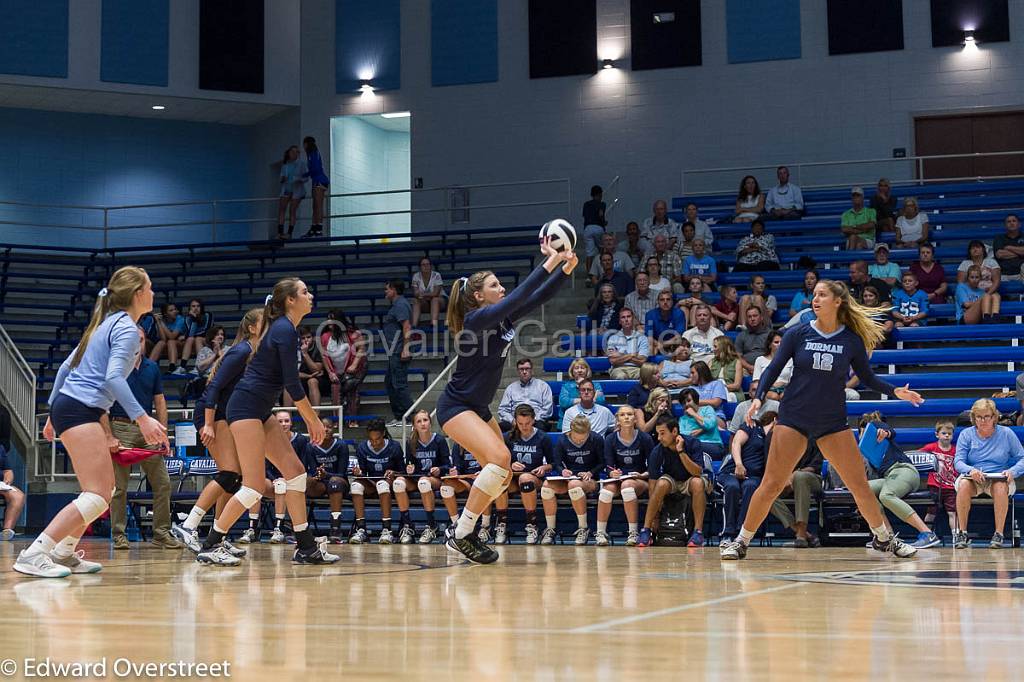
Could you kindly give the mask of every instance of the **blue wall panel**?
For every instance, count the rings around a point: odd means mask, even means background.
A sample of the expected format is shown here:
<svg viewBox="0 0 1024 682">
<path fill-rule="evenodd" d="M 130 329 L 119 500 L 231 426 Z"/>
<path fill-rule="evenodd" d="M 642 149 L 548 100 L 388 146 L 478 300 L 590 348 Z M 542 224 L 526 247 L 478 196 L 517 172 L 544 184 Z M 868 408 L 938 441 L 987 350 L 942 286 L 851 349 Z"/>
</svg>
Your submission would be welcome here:
<svg viewBox="0 0 1024 682">
<path fill-rule="evenodd" d="M 101 81 L 158 86 L 168 86 L 169 0 L 102 0 L 101 65 Z"/>
<path fill-rule="evenodd" d="M 0 0 L 0 73 L 21 75 L 66 78 L 68 73 L 68 0 Z"/>
<path fill-rule="evenodd" d="M 432 85 L 437 86 L 498 81 L 497 0 L 431 0 L 431 35 Z"/>
<path fill-rule="evenodd" d="M 337 93 L 357 93 L 362 79 L 370 79 L 376 90 L 392 90 L 400 88 L 400 64 L 401 48 L 400 19 L 400 0 L 336 0 L 335 55 Z"/>
<path fill-rule="evenodd" d="M 727 0 L 727 22 L 728 56 L 730 63 L 739 63 L 788 59 L 797 59 L 801 57 L 800 0 Z"/>
</svg>

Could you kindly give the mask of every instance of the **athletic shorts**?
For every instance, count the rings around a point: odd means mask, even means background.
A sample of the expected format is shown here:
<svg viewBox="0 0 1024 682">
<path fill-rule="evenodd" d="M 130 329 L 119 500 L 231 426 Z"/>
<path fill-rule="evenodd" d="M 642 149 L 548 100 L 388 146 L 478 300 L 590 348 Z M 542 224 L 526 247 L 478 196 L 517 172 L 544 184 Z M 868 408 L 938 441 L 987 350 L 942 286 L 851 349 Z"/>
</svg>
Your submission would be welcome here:
<svg viewBox="0 0 1024 682">
<path fill-rule="evenodd" d="M 998 482 L 999 479 L 985 479 L 984 483 L 980 484 L 964 475 L 959 475 L 955 482 L 955 489 L 958 491 L 963 481 L 970 481 L 974 483 L 979 495 L 987 495 L 991 498 L 991 491 L 993 483 Z M 1008 494 L 1011 498 L 1016 492 L 1016 484 L 1014 479 L 1008 481 Z"/>
<path fill-rule="evenodd" d="M 76 399 L 59 392 L 50 409 L 50 420 L 57 436 L 61 435 L 66 431 L 79 425 L 90 423 L 99 423 L 102 416 L 106 414 L 106 410 L 89 406 Z"/>
<path fill-rule="evenodd" d="M 229 398 L 225 412 L 228 423 L 249 419 L 256 419 L 264 423 L 272 415 L 273 405 L 265 406 L 265 401 L 260 399 L 244 390 L 235 390 Z"/>
<path fill-rule="evenodd" d="M 194 404 L 192 421 L 197 431 L 202 429 L 205 424 L 205 405 L 199 401 Z M 220 421 L 226 421 L 227 418 L 223 406 L 218 406 L 215 410 L 215 422 Z"/>
<path fill-rule="evenodd" d="M 671 485 L 670 494 L 690 495 L 689 486 L 689 478 L 684 481 L 678 481 L 668 474 L 663 474 L 658 480 L 665 480 Z M 711 484 L 708 477 L 701 476 L 706 494 L 711 491 Z"/>
<path fill-rule="evenodd" d="M 436 405 L 436 414 L 438 423 L 441 427 L 451 419 L 461 413 L 467 411 L 471 411 L 478 415 L 483 422 L 489 422 L 494 418 L 488 406 L 473 406 L 465 404 L 453 399 L 446 392 L 445 391 L 439 398 Z"/>
<path fill-rule="evenodd" d="M 795 417 L 791 417 L 782 412 L 782 408 L 780 406 L 780 413 L 778 417 L 777 424 L 784 425 L 797 431 L 809 439 L 817 439 L 846 430 L 851 428 L 846 420 L 838 421 L 811 422 Z"/>
<path fill-rule="evenodd" d="M 929 486 L 930 491 L 935 495 L 938 501 L 946 512 L 956 512 L 956 492 L 954 489 L 946 488 L 941 488 L 934 486 Z"/>
</svg>

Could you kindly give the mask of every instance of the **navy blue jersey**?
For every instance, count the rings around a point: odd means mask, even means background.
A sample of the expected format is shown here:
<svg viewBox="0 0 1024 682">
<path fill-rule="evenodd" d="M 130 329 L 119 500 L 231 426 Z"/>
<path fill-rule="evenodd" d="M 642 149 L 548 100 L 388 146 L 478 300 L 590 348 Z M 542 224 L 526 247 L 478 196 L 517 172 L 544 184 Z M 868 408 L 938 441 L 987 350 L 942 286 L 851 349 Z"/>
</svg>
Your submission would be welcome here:
<svg viewBox="0 0 1024 682">
<path fill-rule="evenodd" d="M 617 432 L 610 433 L 605 437 L 604 448 L 604 457 L 605 465 L 609 470 L 617 469 L 625 473 L 643 473 L 647 470 L 649 456 L 655 445 L 654 441 L 648 433 L 637 430 L 631 442 L 625 444 Z"/>
<path fill-rule="evenodd" d="M 418 438 L 414 438 L 416 446 L 414 451 L 408 453 L 408 462 L 416 466 L 413 475 L 429 475 L 430 468 L 439 467 L 445 474 L 451 465 L 451 457 L 449 447 L 445 438 L 435 433 L 427 444 L 421 443 Z"/>
<path fill-rule="evenodd" d="M 243 341 L 228 348 L 224 353 L 212 377 L 208 382 L 200 400 L 206 408 L 216 409 L 220 407 L 222 412 L 226 405 L 231 394 L 242 378 L 252 349 L 249 341 Z"/>
<path fill-rule="evenodd" d="M 322 467 L 328 476 L 340 476 L 344 477 L 347 475 L 349 460 L 349 448 L 344 442 L 336 438 L 325 450 L 320 444 L 308 443 L 303 451 L 305 456 L 303 462 L 308 474 L 313 477 L 317 476 L 318 470 Z"/>
<path fill-rule="evenodd" d="M 793 359 L 793 374 L 780 403 L 780 416 L 797 424 L 841 424 L 847 421 L 845 387 L 851 367 L 862 384 L 889 397 L 895 397 L 893 386 L 877 378 L 871 369 L 863 341 L 858 335 L 843 326 L 827 336 L 816 329 L 816 321 L 795 325 L 786 332 L 778 350 L 759 381 L 756 397 L 763 401 L 767 391 L 775 382 L 787 362 Z"/>
<path fill-rule="evenodd" d="M 478 460 L 470 453 L 466 452 L 460 445 L 456 444 L 452 449 L 451 455 L 452 461 L 452 465 L 460 475 L 470 475 L 479 473 L 482 468 Z"/>
<path fill-rule="evenodd" d="M 512 454 L 512 462 L 520 462 L 529 471 L 546 464 L 554 465 L 552 444 L 546 432 L 536 428 L 530 438 L 524 439 L 520 437 L 514 438 L 510 437 L 506 439 L 506 445 Z"/>
<path fill-rule="evenodd" d="M 515 334 L 514 325 L 531 310 L 545 303 L 552 298 L 567 278 L 559 266 L 551 274 L 539 265 L 522 283 L 500 301 L 468 312 L 464 321 L 464 332 L 454 337 L 458 361 L 445 390 L 446 396 L 462 404 L 483 407 L 491 403 L 500 382 L 508 348 Z"/>
<path fill-rule="evenodd" d="M 756 422 L 752 427 L 745 424 L 738 429 L 746 434 L 748 440 L 741 446 L 740 454 L 744 466 L 749 476 L 763 476 L 770 444 L 771 433 L 766 433 L 763 427 Z M 735 461 L 730 455 L 721 466 L 720 473 L 735 473 Z"/>
<path fill-rule="evenodd" d="M 383 476 L 386 471 L 392 471 L 398 473 L 404 473 L 405 469 L 404 457 L 401 446 L 393 440 L 386 439 L 381 451 L 375 451 L 366 440 L 357 446 L 356 454 L 362 475 L 374 477 Z"/>
<path fill-rule="evenodd" d="M 605 466 L 604 457 L 604 441 L 598 434 L 590 433 L 587 439 L 582 445 L 578 445 L 571 440 L 568 434 L 562 434 L 554 446 L 553 455 L 553 473 L 559 474 L 566 469 L 577 475 L 583 472 L 589 472 L 595 475 Z"/>
<path fill-rule="evenodd" d="M 299 379 L 296 358 L 299 352 L 299 340 L 296 328 L 287 317 L 282 316 L 273 321 L 260 343 L 256 352 L 236 386 L 236 392 L 244 392 L 248 399 L 263 407 L 263 412 L 269 412 L 276 403 L 282 389 L 286 389 L 293 400 L 297 402 L 307 397 Z"/>
<path fill-rule="evenodd" d="M 691 475 L 684 466 L 680 458 L 680 454 L 673 449 L 667 449 L 659 443 L 652 449 L 648 462 L 648 471 L 652 482 L 664 475 L 668 475 L 677 482 L 683 482 L 689 479 Z M 683 433 L 684 447 L 687 456 L 695 463 L 703 469 L 704 465 L 703 451 L 698 440 Z"/>
</svg>

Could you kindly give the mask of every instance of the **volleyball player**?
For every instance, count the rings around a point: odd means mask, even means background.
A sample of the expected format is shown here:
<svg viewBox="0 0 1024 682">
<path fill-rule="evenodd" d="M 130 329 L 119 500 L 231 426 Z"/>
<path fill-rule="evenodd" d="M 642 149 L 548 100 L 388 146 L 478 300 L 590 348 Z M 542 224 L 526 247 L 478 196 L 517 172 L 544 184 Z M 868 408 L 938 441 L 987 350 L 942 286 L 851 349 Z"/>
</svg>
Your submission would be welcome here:
<svg viewBox="0 0 1024 682">
<path fill-rule="evenodd" d="M 169 447 L 165 426 L 147 414 L 135 398 L 126 379 L 134 367 L 141 345 L 136 321 L 153 307 L 153 294 L 150 280 L 145 270 L 135 267 L 122 267 L 113 274 L 107 285 L 98 294 L 90 321 L 73 353 L 63 362 L 55 378 L 49 401 L 50 415 L 43 429 L 43 436 L 50 441 L 60 437 L 72 462 L 82 492 L 59 512 L 31 545 L 19 554 L 13 566 L 14 571 L 37 577 L 65 577 L 73 573 L 95 573 L 102 569 L 101 564 L 83 559 L 84 552 L 75 550 L 85 528 L 108 509 L 115 476 L 109 449 L 116 443 L 111 432 L 107 412 L 115 400 L 137 424 L 147 444 Z"/>
<path fill-rule="evenodd" d="M 298 545 L 292 559 L 294 563 L 315 564 L 334 563 L 341 558 L 326 551 L 326 543 L 317 543 L 308 527 L 305 495 L 307 475 L 300 459 L 295 455 L 272 412 L 277 396 L 286 388 L 308 427 L 311 440 L 321 442 L 324 436 L 323 427 L 306 396 L 298 377 L 297 364 L 299 342 L 296 329 L 301 319 L 312 310 L 313 295 L 299 278 L 286 278 L 279 281 L 266 301 L 259 336 L 253 341 L 256 348 L 243 375 L 228 401 L 226 415 L 237 449 L 243 478 L 242 485 L 225 507 L 221 518 L 215 522 L 197 558 L 202 563 L 220 564 L 223 557 L 216 551 L 227 532 L 243 513 L 259 501 L 264 483 L 264 457 L 269 458 L 286 480 L 286 502 Z"/>
<path fill-rule="evenodd" d="M 535 426 L 535 411 L 530 404 L 524 403 L 515 407 L 513 426 L 506 440 L 506 445 L 512 454 L 511 469 L 515 475 L 509 487 L 498 499 L 496 503 L 504 497 L 504 507 L 507 511 L 508 494 L 519 492 L 526 516 L 526 544 L 537 544 L 539 535 L 537 524 L 537 491 L 548 472 L 552 470 L 554 462 L 552 444 L 546 433 Z M 504 516 L 496 523 L 495 544 L 502 544 L 506 533 Z"/>
<path fill-rule="evenodd" d="M 456 281 L 452 288 L 447 315 L 447 326 L 455 338 L 457 361 L 452 375 L 437 403 L 438 422 L 446 434 L 477 457 L 484 467 L 476 478 L 456 527 L 446 530 L 446 547 L 477 563 L 492 563 L 498 559 L 498 553 L 485 545 L 474 532 L 477 519 L 511 481 L 510 456 L 500 429 L 489 408 L 499 384 L 509 345 L 515 336 L 515 323 L 536 307 L 545 303 L 554 296 L 578 262 L 572 250 L 555 251 L 547 238 L 541 243 L 541 252 L 545 259 L 519 286 L 506 296 L 504 288 L 492 272 L 482 271 Z"/>
<path fill-rule="evenodd" d="M 585 415 L 580 414 L 571 420 L 569 431 L 561 435 L 553 449 L 553 470 L 562 476 L 573 480 L 545 480 L 540 492 L 547 525 L 540 544 L 552 544 L 556 534 L 557 504 L 556 495 L 567 494 L 578 519 L 578 527 L 575 533 L 575 545 L 586 545 L 589 538 L 586 496 L 596 491 L 598 474 L 604 467 L 604 441 L 600 436 L 592 432 L 589 420 Z M 581 384 L 591 381 L 586 379 Z"/>
<path fill-rule="evenodd" d="M 849 426 L 846 412 L 845 385 L 851 367 L 861 383 L 885 395 L 920 405 L 924 399 L 907 386 L 896 388 L 874 376 L 866 354 L 884 339 L 883 329 L 872 320 L 870 313 L 852 298 L 844 283 L 822 279 L 814 288 L 812 308 L 817 320 L 796 325 L 787 331 L 771 363 L 763 373 L 748 413 L 747 424 L 753 425 L 751 416 L 759 412 L 767 390 L 771 387 L 788 361 L 793 360 L 792 377 L 782 398 L 771 442 L 763 480 L 751 499 L 741 531 L 735 541 L 721 548 L 722 560 L 744 559 L 750 541 L 788 480 L 799 458 L 806 450 L 808 438 L 814 438 L 824 457 L 829 460 L 853 495 L 861 514 L 870 525 L 873 536 L 872 548 L 902 558 L 915 556 L 917 549 L 904 543 L 885 526 L 883 514 L 867 482 L 861 455 Z"/>
<path fill-rule="evenodd" d="M 327 496 L 329 500 L 331 517 L 328 541 L 334 543 L 341 543 L 341 521 L 343 500 L 350 487 L 347 477 L 349 461 L 349 450 L 347 445 L 335 436 L 333 419 L 325 416 L 320 420 L 324 430 L 324 439 L 319 443 L 309 443 L 305 449 L 305 463 L 309 479 L 306 491 L 306 499 L 315 499 Z"/>
<path fill-rule="evenodd" d="M 607 527 L 615 495 L 621 495 L 628 526 L 626 546 L 636 546 L 639 534 L 639 497 L 647 494 L 647 462 L 654 445 L 653 437 L 637 428 L 635 412 L 630 409 L 620 409 L 616 414 L 617 431 L 607 434 L 604 444 L 604 459 L 609 478 L 603 481 L 598 496 L 596 546 L 607 546 L 611 543 Z M 621 481 L 614 480 L 630 475 L 634 476 Z"/>
<path fill-rule="evenodd" d="M 412 416 L 413 432 L 406 447 L 406 473 L 411 477 L 416 477 L 416 484 L 427 519 L 427 525 L 417 541 L 421 544 L 429 544 L 438 536 L 435 515 L 435 499 L 434 492 L 442 487 L 441 475 L 451 467 L 450 451 L 446 439 L 432 431 L 430 414 L 425 410 L 418 410 Z M 412 486 L 412 478 L 402 477 L 403 482 L 402 491 L 395 485 L 395 495 L 400 511 L 409 509 L 409 494 L 406 490 Z M 412 541 L 413 531 L 411 524 L 402 528 L 400 534 L 400 542 L 404 544 Z"/>
<path fill-rule="evenodd" d="M 365 521 L 365 495 L 376 495 L 380 502 L 382 530 L 378 538 L 378 544 L 392 544 L 394 539 L 392 534 L 391 505 L 392 483 L 405 469 L 404 455 L 399 444 L 387 438 L 387 431 L 384 421 L 378 418 L 370 421 L 366 426 L 367 440 L 357 445 L 356 454 L 358 463 L 352 470 L 351 496 L 355 512 L 355 517 L 348 542 L 352 544 L 360 544 L 366 542 L 369 537 Z"/>
</svg>

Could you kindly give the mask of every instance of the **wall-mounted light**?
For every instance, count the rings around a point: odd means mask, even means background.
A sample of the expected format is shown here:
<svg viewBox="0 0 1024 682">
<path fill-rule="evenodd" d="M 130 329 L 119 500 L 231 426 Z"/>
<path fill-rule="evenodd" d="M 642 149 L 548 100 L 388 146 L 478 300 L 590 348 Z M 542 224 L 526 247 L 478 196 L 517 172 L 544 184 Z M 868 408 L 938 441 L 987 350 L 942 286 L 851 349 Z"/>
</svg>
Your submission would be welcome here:
<svg viewBox="0 0 1024 682">
<path fill-rule="evenodd" d="M 370 80 L 364 80 L 366 79 L 360 81 L 359 91 L 363 93 L 371 93 L 375 90 Z"/>
<path fill-rule="evenodd" d="M 166 107 L 163 105 L 152 105 L 152 110 L 157 111 L 161 111 L 165 110 Z"/>
<path fill-rule="evenodd" d="M 613 59 L 607 58 L 602 60 L 601 61 L 601 69 L 611 69 L 615 68 L 615 64 Z"/>
<path fill-rule="evenodd" d="M 388 119 L 401 118 L 407 118 L 411 116 L 411 112 L 407 111 L 402 111 L 400 112 L 394 112 L 384 113 L 380 114 L 382 118 Z"/>
<path fill-rule="evenodd" d="M 974 30 L 965 30 L 964 33 L 963 44 L 962 42 L 964 48 L 967 49 L 977 48 L 977 43 L 975 38 L 975 34 Z"/>
</svg>

